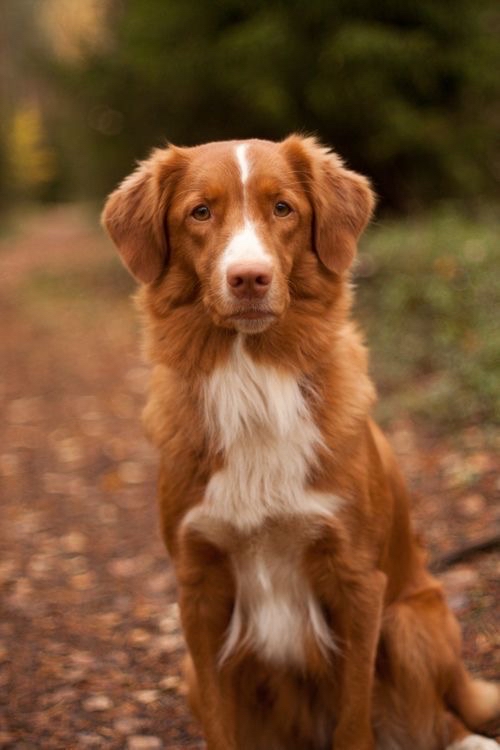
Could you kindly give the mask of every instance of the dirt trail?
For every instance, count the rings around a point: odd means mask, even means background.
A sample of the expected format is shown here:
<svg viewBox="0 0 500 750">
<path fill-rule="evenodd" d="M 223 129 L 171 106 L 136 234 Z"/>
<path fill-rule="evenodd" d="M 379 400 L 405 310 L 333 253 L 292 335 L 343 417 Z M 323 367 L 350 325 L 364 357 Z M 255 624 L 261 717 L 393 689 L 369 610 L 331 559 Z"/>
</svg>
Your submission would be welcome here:
<svg viewBox="0 0 500 750">
<path fill-rule="evenodd" d="M 139 419 L 149 372 L 138 355 L 138 331 L 128 293 L 132 288 L 100 233 L 77 207 L 66 207 L 31 217 L 17 235 L 0 243 L 0 311 L 2 318 L 0 457 L 1 507 L 0 562 L 0 747 L 24 749 L 120 748 L 146 750 L 202 747 L 197 730 L 186 709 L 178 665 L 183 653 L 173 579 L 159 535 L 155 503 L 155 456 L 142 435 Z M 434 555 L 474 538 L 479 538 L 498 522 L 499 461 L 488 437 L 477 428 L 435 443 L 417 433 L 408 421 L 392 425 L 390 433 L 418 499 L 416 506 L 417 525 L 425 532 Z M 500 664 L 500 635 L 498 607 L 500 556 L 490 552 L 448 569 L 443 576 L 452 604 L 465 625 L 465 656 L 476 672 L 493 677 Z"/>
</svg>

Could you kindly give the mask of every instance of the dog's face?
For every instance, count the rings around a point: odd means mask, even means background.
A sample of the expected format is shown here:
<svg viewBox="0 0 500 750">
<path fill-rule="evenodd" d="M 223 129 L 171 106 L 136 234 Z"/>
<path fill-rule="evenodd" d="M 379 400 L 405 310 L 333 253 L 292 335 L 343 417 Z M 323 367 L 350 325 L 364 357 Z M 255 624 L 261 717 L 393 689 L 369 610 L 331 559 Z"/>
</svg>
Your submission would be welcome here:
<svg viewBox="0 0 500 750">
<path fill-rule="evenodd" d="M 301 292 L 297 277 L 317 271 L 327 276 L 343 274 L 354 259 L 357 238 L 371 215 L 373 196 L 366 179 L 344 168 L 337 156 L 318 145 L 313 139 L 293 136 L 280 143 L 255 140 L 211 143 L 191 148 L 170 148 L 155 151 L 109 198 L 102 218 L 127 267 L 140 282 L 157 284 L 166 273 L 176 274 L 181 285 L 190 287 L 202 302 L 214 324 L 247 333 L 260 333 L 285 314 L 292 298 Z"/>
</svg>

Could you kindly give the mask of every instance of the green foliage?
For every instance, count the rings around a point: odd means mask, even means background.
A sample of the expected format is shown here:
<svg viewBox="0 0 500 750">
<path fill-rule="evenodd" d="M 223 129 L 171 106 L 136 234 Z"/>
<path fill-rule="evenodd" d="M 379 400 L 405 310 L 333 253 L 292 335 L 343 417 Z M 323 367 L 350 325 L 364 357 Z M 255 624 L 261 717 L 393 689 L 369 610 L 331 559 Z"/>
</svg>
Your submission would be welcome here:
<svg viewBox="0 0 500 750">
<path fill-rule="evenodd" d="M 358 268 L 358 316 L 362 321 L 371 350 L 374 376 L 382 391 L 381 416 L 392 414 L 403 406 L 414 414 L 421 414 L 434 424 L 457 424 L 475 421 L 486 423 L 500 423 L 500 327 L 498 323 L 500 296 L 497 274 L 500 256 L 498 219 L 486 218 L 480 223 L 448 210 L 425 219 L 383 223 L 372 229 L 364 242 Z"/>
<path fill-rule="evenodd" d="M 495 192 L 498 175 L 495 146 L 498 118 L 500 51 L 494 32 L 499 16 L 494 0 L 422 0 L 416 2 L 353 0 L 271 0 L 267 2 L 184 0 L 130 0 L 110 7 L 108 46 L 88 52 L 84 59 L 49 68 L 66 103 L 61 127 L 60 106 L 52 119 L 55 133 L 59 133 L 63 158 L 87 192 L 104 192 L 129 170 L 132 162 L 166 140 L 187 145 L 211 139 L 249 137 L 279 138 L 294 130 L 317 132 L 323 140 L 333 145 L 355 168 L 370 175 L 385 204 L 398 209 L 429 205 L 443 196 L 458 196 L 474 203 Z"/>
</svg>

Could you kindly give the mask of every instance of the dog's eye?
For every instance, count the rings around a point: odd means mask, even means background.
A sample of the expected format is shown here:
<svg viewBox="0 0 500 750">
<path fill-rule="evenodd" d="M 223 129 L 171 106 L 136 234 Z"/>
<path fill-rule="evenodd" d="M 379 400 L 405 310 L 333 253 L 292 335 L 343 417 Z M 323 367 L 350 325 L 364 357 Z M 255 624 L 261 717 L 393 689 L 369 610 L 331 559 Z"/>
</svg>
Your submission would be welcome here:
<svg viewBox="0 0 500 750">
<path fill-rule="evenodd" d="M 275 203 L 274 210 L 274 214 L 278 217 L 285 217 L 289 215 L 292 211 L 291 206 L 287 203 L 283 201 Z"/>
<path fill-rule="evenodd" d="M 191 215 L 193 218 L 199 221 L 206 221 L 211 217 L 211 213 L 209 208 L 205 205 L 202 204 L 197 206 L 192 210 Z"/>
</svg>

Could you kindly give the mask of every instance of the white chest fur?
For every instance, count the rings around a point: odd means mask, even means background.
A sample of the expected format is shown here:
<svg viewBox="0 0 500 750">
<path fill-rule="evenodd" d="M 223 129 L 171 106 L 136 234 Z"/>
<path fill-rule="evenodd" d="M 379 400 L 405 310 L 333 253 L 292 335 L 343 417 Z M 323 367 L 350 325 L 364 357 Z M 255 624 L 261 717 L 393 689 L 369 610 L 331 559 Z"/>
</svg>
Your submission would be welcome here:
<svg viewBox="0 0 500 750">
<path fill-rule="evenodd" d="M 239 644 L 245 643 L 269 660 L 301 662 L 303 658 L 305 638 L 310 634 L 322 651 L 333 647 L 332 639 L 302 569 L 303 545 L 273 544 L 273 527 L 280 535 L 280 517 L 289 526 L 291 518 L 318 520 L 332 515 L 338 508 L 339 498 L 307 488 L 308 474 L 316 459 L 316 451 L 321 442 L 321 436 L 296 378 L 272 367 L 256 364 L 246 352 L 239 336 L 228 364 L 215 370 L 205 385 L 205 412 L 209 438 L 224 455 L 224 467 L 213 475 L 207 486 L 203 502 L 188 514 L 185 523 L 217 541 L 218 528 L 230 526 L 243 539 L 248 539 L 232 557 L 237 589 L 237 598 L 226 642 L 220 656 L 223 662 Z"/>
<path fill-rule="evenodd" d="M 267 661 L 280 664 L 287 663 L 301 665 L 305 661 L 305 643 L 314 641 L 324 657 L 336 647 L 318 603 L 312 594 L 302 567 L 303 546 L 294 544 L 293 533 L 288 537 L 289 529 L 276 530 L 272 527 L 258 532 L 258 538 L 233 553 L 232 560 L 236 580 L 237 594 L 230 626 L 218 660 L 221 665 L 239 647 L 248 648 Z"/>
<path fill-rule="evenodd" d="M 325 513 L 324 504 L 312 493 L 305 498 L 305 486 L 310 468 L 316 462 L 316 449 L 322 440 L 296 378 L 269 366 L 255 364 L 245 352 L 239 336 L 229 364 L 216 370 L 207 381 L 205 391 L 205 406 L 207 425 L 211 440 L 224 454 L 226 466 L 212 477 L 206 492 L 206 504 L 220 516 L 242 529 L 259 527 L 267 517 L 287 513 Z"/>
</svg>

